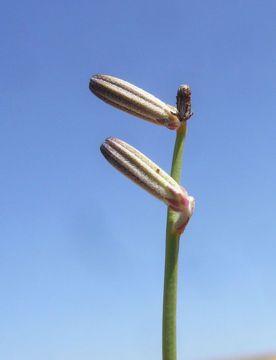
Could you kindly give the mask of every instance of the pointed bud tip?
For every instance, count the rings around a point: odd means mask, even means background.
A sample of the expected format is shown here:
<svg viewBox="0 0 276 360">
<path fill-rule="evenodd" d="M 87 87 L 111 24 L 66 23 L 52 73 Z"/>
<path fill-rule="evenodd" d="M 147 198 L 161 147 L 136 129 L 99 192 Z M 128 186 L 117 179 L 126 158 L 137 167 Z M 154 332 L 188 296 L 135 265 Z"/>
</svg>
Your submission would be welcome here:
<svg viewBox="0 0 276 360">
<path fill-rule="evenodd" d="M 90 78 L 89 85 L 89 87 L 90 91 L 94 93 L 94 90 L 96 86 L 97 82 L 97 80 L 101 78 L 101 75 L 96 75 L 98 74 L 94 75 Z"/>
<path fill-rule="evenodd" d="M 106 138 L 104 142 L 101 144 L 100 149 L 101 152 L 107 160 L 111 157 L 108 155 L 109 151 L 108 151 L 112 145 L 113 144 L 117 142 L 115 141 L 119 140 L 113 137 L 110 137 Z"/>
</svg>

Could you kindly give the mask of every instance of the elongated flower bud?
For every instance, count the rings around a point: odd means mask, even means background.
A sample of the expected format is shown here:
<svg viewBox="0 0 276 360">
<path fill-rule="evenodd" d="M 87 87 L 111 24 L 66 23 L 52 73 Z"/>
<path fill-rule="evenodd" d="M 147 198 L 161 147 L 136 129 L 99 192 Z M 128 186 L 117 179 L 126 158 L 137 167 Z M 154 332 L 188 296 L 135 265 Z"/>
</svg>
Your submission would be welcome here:
<svg viewBox="0 0 276 360">
<path fill-rule="evenodd" d="M 101 152 L 110 163 L 122 173 L 151 194 L 165 203 L 173 210 L 180 213 L 179 219 L 176 224 L 176 228 L 177 232 L 182 233 L 193 212 L 195 202 L 193 197 L 189 196 L 186 190 L 181 186 L 170 176 L 157 165 L 136 149 L 123 141 L 116 138 L 109 137 L 101 146 Z"/>
<path fill-rule="evenodd" d="M 102 100 L 111 105 L 135 116 L 161 126 L 165 126 L 171 130 L 178 128 L 180 124 L 180 119 L 178 111 L 176 108 L 163 102 L 147 92 L 125 81 L 111 76 L 103 75 L 96 75 L 91 78 L 89 86 L 90 90 L 98 97 Z"/>
</svg>

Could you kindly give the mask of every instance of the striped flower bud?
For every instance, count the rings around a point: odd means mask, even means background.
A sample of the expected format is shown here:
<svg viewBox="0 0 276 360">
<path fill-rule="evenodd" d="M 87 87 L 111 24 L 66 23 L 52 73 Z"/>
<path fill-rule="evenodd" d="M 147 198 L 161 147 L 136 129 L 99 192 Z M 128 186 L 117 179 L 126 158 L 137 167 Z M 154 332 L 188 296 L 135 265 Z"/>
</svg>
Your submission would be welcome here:
<svg viewBox="0 0 276 360">
<path fill-rule="evenodd" d="M 179 127 L 180 123 L 180 119 L 178 111 L 176 108 L 163 102 L 147 92 L 125 81 L 111 76 L 103 75 L 96 75 L 91 78 L 89 86 L 90 90 L 99 98 L 109 104 L 130 114 L 158 125 L 166 127 L 173 130 Z"/>
<path fill-rule="evenodd" d="M 101 152 L 110 163 L 122 173 L 151 194 L 165 203 L 173 210 L 180 213 L 179 219 L 176 224 L 176 231 L 182 234 L 193 212 L 195 201 L 193 197 L 189 196 L 186 190 L 181 186 L 170 176 L 152 161 L 136 149 L 123 141 L 116 138 L 109 137 L 101 146 Z"/>
</svg>

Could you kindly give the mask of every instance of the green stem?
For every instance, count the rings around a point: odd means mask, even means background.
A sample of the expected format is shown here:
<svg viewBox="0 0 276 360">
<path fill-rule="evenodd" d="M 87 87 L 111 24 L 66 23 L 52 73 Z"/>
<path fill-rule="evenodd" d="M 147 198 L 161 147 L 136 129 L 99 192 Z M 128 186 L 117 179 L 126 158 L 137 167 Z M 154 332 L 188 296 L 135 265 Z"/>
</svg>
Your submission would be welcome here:
<svg viewBox="0 0 276 360">
<path fill-rule="evenodd" d="M 180 235 L 174 231 L 174 225 L 179 215 L 168 207 L 167 219 L 166 242 L 165 268 L 164 281 L 163 308 L 163 360 L 176 360 L 177 356 L 176 351 L 176 314 L 177 292 L 178 255 L 179 251 L 179 243 Z M 185 140 L 187 129 L 186 121 L 185 120 L 177 132 L 171 171 L 171 176 L 179 183 L 180 181 L 182 160 Z"/>
</svg>

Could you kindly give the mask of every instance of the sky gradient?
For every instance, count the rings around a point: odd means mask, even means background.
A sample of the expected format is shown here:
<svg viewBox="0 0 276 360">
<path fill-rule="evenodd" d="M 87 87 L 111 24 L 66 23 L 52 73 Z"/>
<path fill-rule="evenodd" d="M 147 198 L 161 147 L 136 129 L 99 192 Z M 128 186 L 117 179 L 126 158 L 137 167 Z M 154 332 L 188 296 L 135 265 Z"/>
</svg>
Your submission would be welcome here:
<svg viewBox="0 0 276 360">
<path fill-rule="evenodd" d="M 194 214 L 181 240 L 179 268 L 178 315 L 178 360 L 205 359 L 276 351 L 276 284 L 275 161 L 276 157 L 275 46 L 276 1 L 163 1 L 49 1 L 45 2 L 9 0 L 1 4 L 0 19 L 1 56 L 0 139 L 0 358 L 7 360 L 142 360 L 161 359 L 161 333 L 166 214 L 166 206 L 132 183 L 110 166 L 98 149 L 107 136 L 117 137 L 137 148 L 169 173 L 176 132 L 146 122 L 104 104 L 88 90 L 89 78 L 95 74 L 108 74 L 124 79 L 148 91 L 167 103 L 174 105 L 178 85 L 191 85 L 194 116 L 189 120 L 181 183 L 196 200 Z"/>
</svg>

